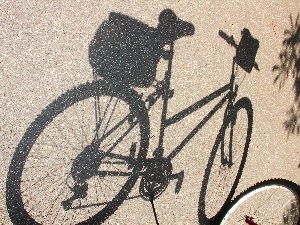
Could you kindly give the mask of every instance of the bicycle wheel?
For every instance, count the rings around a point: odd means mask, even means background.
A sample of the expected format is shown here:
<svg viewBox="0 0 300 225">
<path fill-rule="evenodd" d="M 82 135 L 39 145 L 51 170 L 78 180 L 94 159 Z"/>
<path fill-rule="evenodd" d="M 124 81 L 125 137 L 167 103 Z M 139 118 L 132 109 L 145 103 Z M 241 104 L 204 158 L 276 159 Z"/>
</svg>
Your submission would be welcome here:
<svg viewBox="0 0 300 225">
<path fill-rule="evenodd" d="M 128 90 L 123 92 L 102 81 L 87 83 L 71 90 L 62 95 L 45 108 L 31 124 L 27 129 L 16 149 L 9 168 L 6 187 L 6 198 L 8 211 L 12 222 L 16 224 L 82 224 L 101 223 L 114 213 L 127 197 L 138 178 L 142 163 L 146 156 L 149 138 L 149 121 L 147 112 L 143 102 L 134 90 Z"/>
<path fill-rule="evenodd" d="M 223 225 L 247 224 L 254 225 L 268 225 L 273 224 L 292 225 L 296 225 L 300 224 L 299 216 L 300 214 L 300 205 L 299 186 L 290 181 L 282 179 L 274 179 L 270 180 L 264 181 L 253 186 L 241 194 L 226 207 L 220 215 L 220 224 Z"/>
<path fill-rule="evenodd" d="M 253 115 L 252 104 L 248 98 L 242 98 L 235 103 L 233 111 L 230 115 L 225 116 L 224 121 L 216 140 L 207 165 L 202 183 L 199 199 L 198 213 L 199 224 L 215 224 L 214 221 L 215 216 L 228 201 L 232 198 L 243 170 L 247 155 L 252 131 Z"/>
</svg>

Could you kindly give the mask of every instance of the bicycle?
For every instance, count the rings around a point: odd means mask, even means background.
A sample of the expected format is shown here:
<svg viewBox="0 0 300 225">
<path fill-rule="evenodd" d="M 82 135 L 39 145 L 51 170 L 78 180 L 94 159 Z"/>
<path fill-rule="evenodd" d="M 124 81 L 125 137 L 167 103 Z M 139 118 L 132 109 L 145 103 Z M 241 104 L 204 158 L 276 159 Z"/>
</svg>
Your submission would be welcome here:
<svg viewBox="0 0 300 225">
<path fill-rule="evenodd" d="M 126 199 L 140 177 L 139 192 L 141 197 L 152 202 L 164 192 L 171 180 L 177 180 L 175 194 L 180 191 L 184 176 L 184 171 L 172 174 L 172 160 L 180 153 L 183 148 L 212 117 L 219 110 L 225 106 L 223 120 L 207 165 L 199 199 L 199 223 L 204 224 L 214 220 L 215 216 L 231 199 L 240 178 L 246 160 L 252 132 L 253 114 L 251 101 L 246 96 L 236 101 L 238 86 L 235 82 L 236 61 L 247 71 L 251 71 L 252 67 L 257 67 L 254 62 L 256 51 L 251 53 L 252 60 L 243 65 L 243 59 L 234 57 L 230 82 L 192 105 L 172 116 L 167 118 L 168 101 L 174 93 L 170 86 L 172 62 L 174 50 L 174 43 L 177 38 L 193 33 L 192 25 L 186 22 L 182 29 L 189 32 L 175 35 L 165 44 L 168 48 L 164 50 L 163 58 L 168 61 L 168 67 L 163 81 L 157 82 L 155 91 L 142 100 L 142 96 L 132 88 L 126 89 L 103 80 L 88 82 L 68 91 L 49 104 L 30 125 L 19 143 L 13 156 L 8 172 L 6 188 L 6 199 L 9 215 L 13 224 L 34 224 L 72 221 L 77 224 L 85 224 L 102 223 L 117 210 Z M 221 100 L 212 109 L 168 156 L 164 156 L 165 148 L 163 142 L 166 128 L 176 123 L 220 96 Z M 163 104 L 158 146 L 155 150 L 152 158 L 147 158 L 150 128 L 148 112 L 159 99 L 163 99 Z M 230 172 L 228 190 L 222 192 L 223 196 L 218 196 L 219 202 L 213 203 L 206 201 L 209 191 L 215 182 L 210 180 L 211 177 L 225 174 L 225 170 Z M 233 46 L 238 47 L 233 38 L 220 31 L 220 36 Z M 216 208 L 216 203 L 219 210 L 211 212 L 206 209 Z M 224 185 L 215 187 L 225 189 Z M 239 47 L 237 52 L 244 48 Z"/>
<path fill-rule="evenodd" d="M 298 185 L 290 181 L 283 179 L 271 179 L 256 184 L 240 194 L 229 204 L 221 211 L 216 222 L 221 225 L 231 224 L 229 225 L 239 224 L 258 225 L 273 224 L 296 225 L 300 224 L 299 215 L 300 217 L 300 207 L 299 203 L 300 199 L 300 189 Z"/>
</svg>

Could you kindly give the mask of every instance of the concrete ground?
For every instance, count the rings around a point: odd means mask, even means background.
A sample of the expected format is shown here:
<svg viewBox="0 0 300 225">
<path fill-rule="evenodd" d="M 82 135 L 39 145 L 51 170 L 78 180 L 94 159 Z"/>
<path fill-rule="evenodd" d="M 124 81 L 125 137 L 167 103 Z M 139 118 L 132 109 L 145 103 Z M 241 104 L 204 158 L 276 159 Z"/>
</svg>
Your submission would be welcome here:
<svg viewBox="0 0 300 225">
<path fill-rule="evenodd" d="M 252 102 L 254 119 L 252 136 L 247 161 L 236 192 L 238 193 L 257 182 L 272 178 L 284 178 L 300 184 L 299 168 L 300 154 L 298 145 L 300 136 L 294 135 L 288 136 L 282 124 L 287 117 L 286 113 L 293 103 L 292 83 L 290 79 L 281 91 L 273 82 L 276 74 L 272 72 L 272 67 L 279 62 L 278 56 L 282 47 L 284 29 L 290 28 L 289 15 L 295 18 L 299 11 L 299 0 L 253 1 L 249 0 L 211 1 L 161 0 L 143 1 L 97 1 L 18 1 L 0 0 L 1 35 L 0 74 L 0 145 L 1 149 L 0 160 L 0 184 L 1 188 L 0 203 L 0 224 L 10 224 L 5 201 L 5 184 L 10 161 L 17 146 L 28 126 L 46 106 L 60 95 L 73 87 L 93 79 L 88 57 L 88 46 L 100 24 L 107 18 L 110 12 L 120 12 L 153 27 L 157 26 L 159 13 L 169 7 L 182 19 L 191 22 L 195 28 L 195 34 L 178 40 L 175 45 L 171 85 L 175 92 L 170 102 L 168 115 L 172 115 L 218 89 L 229 81 L 232 58 L 235 52 L 218 34 L 219 29 L 239 40 L 241 30 L 247 27 L 260 43 L 256 59 L 260 69 L 249 74 L 240 69 L 239 74 L 243 80 L 238 97 L 247 96 Z M 217 114 L 190 142 L 173 162 L 174 172 L 184 170 L 185 174 L 182 188 L 178 194 L 174 194 L 175 182 L 172 181 L 166 191 L 155 201 L 160 224 L 198 224 L 197 210 L 202 179 L 211 149 L 222 121 L 222 114 Z M 138 197 L 124 202 L 117 212 L 107 220 L 107 224 L 154 224 L 150 203 Z M 165 146 L 169 150 L 183 139 L 213 105 L 209 105 L 167 130 L 165 137 Z M 150 112 L 151 138 L 149 153 L 154 151 L 158 129 L 159 106 Z M 162 63 L 157 71 L 162 75 L 166 65 Z"/>
</svg>

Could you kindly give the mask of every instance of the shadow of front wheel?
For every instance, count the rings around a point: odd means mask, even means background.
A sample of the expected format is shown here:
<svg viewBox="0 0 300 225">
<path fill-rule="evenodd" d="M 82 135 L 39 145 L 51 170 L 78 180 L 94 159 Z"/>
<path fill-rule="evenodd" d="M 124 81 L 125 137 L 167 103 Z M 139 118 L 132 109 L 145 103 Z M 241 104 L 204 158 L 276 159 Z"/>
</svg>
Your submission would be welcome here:
<svg viewBox="0 0 300 225">
<path fill-rule="evenodd" d="M 252 133 L 253 115 L 253 111 L 251 101 L 247 98 L 244 97 L 235 103 L 234 107 L 233 114 L 228 116 L 224 116 L 223 124 L 220 129 L 207 164 L 203 179 L 199 198 L 198 211 L 198 217 L 199 223 L 205 225 L 210 224 L 214 224 L 214 219 L 219 212 L 232 198 L 242 173 L 246 160 Z"/>
</svg>

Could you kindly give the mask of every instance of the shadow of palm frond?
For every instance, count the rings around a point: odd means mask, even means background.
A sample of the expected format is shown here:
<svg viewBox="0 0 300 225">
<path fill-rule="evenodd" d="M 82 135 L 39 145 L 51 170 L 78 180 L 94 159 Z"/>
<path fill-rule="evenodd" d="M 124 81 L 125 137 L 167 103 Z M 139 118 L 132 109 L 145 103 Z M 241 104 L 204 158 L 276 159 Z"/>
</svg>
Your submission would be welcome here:
<svg viewBox="0 0 300 225">
<path fill-rule="evenodd" d="M 274 80 L 274 83 L 279 83 L 279 88 L 283 87 L 288 77 L 291 76 L 294 78 L 297 74 L 296 66 L 296 62 L 298 58 L 297 53 L 297 46 L 300 42 L 300 26 L 299 13 L 294 23 L 291 15 L 290 18 L 291 28 L 284 31 L 284 35 L 285 37 L 282 43 L 283 47 L 283 50 L 279 53 L 280 64 L 275 65 L 272 70 L 273 72 L 277 72 L 277 75 Z"/>
<path fill-rule="evenodd" d="M 288 119 L 284 123 L 284 127 L 289 134 L 293 133 L 300 134 L 300 18 L 299 13 L 294 22 L 291 14 L 290 17 L 290 29 L 286 29 L 284 32 L 284 39 L 282 43 L 283 48 L 279 55 L 280 63 L 272 67 L 272 71 L 277 74 L 274 80 L 274 84 L 278 84 L 280 89 L 285 85 L 288 78 L 291 77 L 294 81 L 293 85 L 293 89 L 295 96 L 293 105 L 287 113 Z"/>
<path fill-rule="evenodd" d="M 284 127 L 288 133 L 288 135 L 293 134 L 299 134 L 300 132 L 300 120 L 299 122 L 300 114 L 300 107 L 299 105 L 297 106 L 292 106 L 288 111 L 287 113 L 288 117 L 285 121 L 283 125 L 284 125 Z"/>
</svg>

